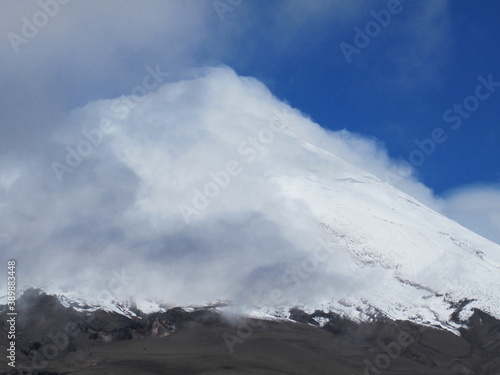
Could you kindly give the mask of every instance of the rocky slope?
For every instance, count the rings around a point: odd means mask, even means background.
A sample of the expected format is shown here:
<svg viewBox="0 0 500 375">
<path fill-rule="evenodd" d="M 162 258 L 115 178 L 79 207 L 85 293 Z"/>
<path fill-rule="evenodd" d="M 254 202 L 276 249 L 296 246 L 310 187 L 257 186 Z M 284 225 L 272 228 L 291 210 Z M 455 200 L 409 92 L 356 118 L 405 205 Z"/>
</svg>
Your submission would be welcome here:
<svg viewBox="0 0 500 375">
<path fill-rule="evenodd" d="M 418 325 L 412 322 L 373 317 L 370 321 L 355 322 L 332 312 L 317 311 L 310 314 L 299 309 L 291 309 L 289 320 L 263 320 L 231 316 L 212 307 L 193 309 L 172 308 L 160 313 L 145 314 L 135 309 L 135 317 L 126 317 L 118 313 L 99 310 L 87 314 L 62 305 L 57 298 L 35 290 L 29 290 L 19 300 L 17 331 L 17 366 L 14 372 L 2 361 L 1 374 L 284 374 L 464 374 L 493 375 L 500 374 L 500 321 L 476 309 L 457 335 L 445 330 Z M 4 319 L 0 324 L 2 335 L 0 348 L 5 352 L 7 326 Z"/>
</svg>

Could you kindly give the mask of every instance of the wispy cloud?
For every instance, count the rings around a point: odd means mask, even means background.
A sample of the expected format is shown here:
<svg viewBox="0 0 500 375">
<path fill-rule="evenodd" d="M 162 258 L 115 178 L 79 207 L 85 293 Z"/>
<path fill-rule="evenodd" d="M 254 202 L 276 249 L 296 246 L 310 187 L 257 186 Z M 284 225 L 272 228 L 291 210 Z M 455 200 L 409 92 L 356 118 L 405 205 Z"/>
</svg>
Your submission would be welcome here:
<svg viewBox="0 0 500 375">
<path fill-rule="evenodd" d="M 481 185 L 464 187 L 450 192 L 445 197 L 444 202 L 443 213 L 448 216 L 474 231 L 500 244 L 500 186 L 496 185 Z"/>
</svg>

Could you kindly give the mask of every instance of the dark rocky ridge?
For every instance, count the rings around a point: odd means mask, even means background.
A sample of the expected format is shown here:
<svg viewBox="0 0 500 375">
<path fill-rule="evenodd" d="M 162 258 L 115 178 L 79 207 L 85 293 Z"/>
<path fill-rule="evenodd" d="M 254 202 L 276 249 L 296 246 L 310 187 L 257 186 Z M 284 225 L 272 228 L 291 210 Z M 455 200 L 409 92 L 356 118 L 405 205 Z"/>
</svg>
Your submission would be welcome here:
<svg viewBox="0 0 500 375">
<path fill-rule="evenodd" d="M 100 311 L 84 313 L 65 307 L 54 297 L 31 290 L 18 299 L 17 336 L 17 366 L 15 371 L 8 367 L 6 358 L 1 362 L 0 373 L 7 374 L 263 374 L 454 374 L 500 375 L 500 321 L 477 309 L 459 336 L 446 331 L 422 326 L 406 321 L 393 321 L 380 317 L 361 324 L 350 321 L 336 314 L 318 311 L 308 314 L 298 309 L 292 309 L 290 317 L 298 323 L 279 321 L 261 321 L 253 319 L 229 319 L 210 308 L 187 312 L 181 308 L 173 308 L 163 313 L 143 314 L 138 318 L 130 319 L 119 314 Z M 0 322 L 1 334 L 0 348 L 4 354 L 7 348 L 7 324 L 5 318 Z M 327 319 L 328 323 L 321 328 L 317 327 L 316 317 Z M 5 305 L 0 309 L 5 317 Z"/>
</svg>

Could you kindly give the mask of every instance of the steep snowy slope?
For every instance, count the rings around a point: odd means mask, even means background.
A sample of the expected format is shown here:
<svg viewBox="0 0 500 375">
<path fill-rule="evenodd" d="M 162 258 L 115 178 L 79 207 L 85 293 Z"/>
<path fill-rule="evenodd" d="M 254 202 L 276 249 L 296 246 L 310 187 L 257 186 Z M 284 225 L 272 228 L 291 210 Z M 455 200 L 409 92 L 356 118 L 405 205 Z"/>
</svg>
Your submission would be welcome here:
<svg viewBox="0 0 500 375">
<path fill-rule="evenodd" d="M 328 237 L 327 248 L 337 256 L 322 260 L 325 268 L 335 274 L 339 267 L 343 267 L 343 275 L 355 280 L 370 275 L 372 282 L 339 298 L 335 291 L 336 285 L 320 285 L 323 302 L 312 305 L 300 305 L 304 310 L 311 312 L 315 310 L 333 311 L 357 320 L 367 319 L 375 313 L 381 313 L 395 319 L 410 320 L 455 331 L 461 325 L 456 321 L 452 321 L 451 316 L 459 306 L 464 308 L 458 316 L 464 320 L 471 314 L 473 308 L 478 308 L 496 317 L 500 318 L 500 246 L 483 238 L 430 209 L 418 201 L 372 175 L 357 168 L 328 152 L 305 142 L 303 153 L 315 161 L 306 173 L 298 172 L 269 176 L 280 188 L 280 194 L 286 200 L 302 202 L 314 215 Z M 135 308 L 147 313 L 164 309 L 159 302 L 137 301 L 135 306 L 126 301 L 113 300 L 108 294 L 81 295 L 54 290 L 47 291 L 59 297 L 64 304 L 82 311 L 101 309 L 118 312 L 127 316 L 135 316 Z M 278 306 L 274 303 L 239 310 L 258 317 L 287 318 L 290 305 Z M 339 252 L 351 259 L 352 263 L 337 264 Z M 232 306 L 219 308 L 232 311 Z M 350 283 L 341 279 L 340 283 Z"/>
<path fill-rule="evenodd" d="M 411 197 L 377 178 L 310 144 L 305 144 L 306 148 L 317 156 L 316 170 L 312 169 L 306 175 L 291 175 L 274 176 L 285 195 L 305 202 L 329 235 L 335 249 L 346 252 L 356 260 L 359 269 L 352 269 L 353 278 L 369 269 L 373 270 L 379 279 L 373 281 L 373 288 L 367 288 L 336 302 L 326 302 L 322 309 L 332 309 L 360 319 L 369 309 L 376 309 L 396 319 L 408 319 L 428 324 L 437 324 L 451 329 L 454 325 L 449 319 L 459 301 L 466 299 L 471 301 L 461 314 L 461 318 L 467 317 L 474 307 L 500 318 L 500 246 L 468 230 L 457 223 L 435 212 Z M 329 290 L 325 285 L 325 296 Z M 311 311 L 318 306 L 310 306 Z M 355 309 L 361 306 L 361 312 Z"/>
</svg>

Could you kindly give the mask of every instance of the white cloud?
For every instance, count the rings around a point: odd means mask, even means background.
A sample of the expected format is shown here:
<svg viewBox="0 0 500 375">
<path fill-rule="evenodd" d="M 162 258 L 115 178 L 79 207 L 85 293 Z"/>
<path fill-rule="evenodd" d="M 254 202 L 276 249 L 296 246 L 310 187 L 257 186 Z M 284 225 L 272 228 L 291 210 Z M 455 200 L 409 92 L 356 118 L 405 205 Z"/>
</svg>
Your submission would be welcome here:
<svg viewBox="0 0 500 375">
<path fill-rule="evenodd" d="M 198 301 L 202 298 L 240 297 L 242 290 L 266 269 L 277 275 L 293 261 L 304 256 L 322 234 L 307 209 L 296 202 L 284 202 L 267 178 L 284 167 L 297 170 L 311 162 L 296 146 L 306 141 L 328 150 L 384 179 L 387 170 L 397 174 L 401 167 L 389 158 L 382 144 L 347 131 L 330 133 L 279 101 L 256 79 L 238 77 L 230 68 L 191 71 L 187 68 L 220 60 L 246 37 L 261 28 L 259 3 L 245 2 L 221 23 L 210 1 L 204 2 L 107 2 L 93 1 L 69 3 L 15 55 L 6 37 L 0 47 L 2 65 L 0 94 L 8 100 L 2 106 L 3 151 L 11 150 L 17 157 L 6 156 L 0 165 L 0 245 L 3 257 L 19 258 L 19 270 L 26 282 L 97 286 L 106 285 L 110 271 L 126 267 L 134 277 L 130 291 L 141 290 L 179 303 Z M 311 24 L 363 19 L 370 9 L 360 10 L 349 1 L 320 3 L 328 10 L 312 2 L 289 1 L 278 4 L 276 14 L 267 14 L 275 28 L 261 30 L 276 38 L 276 44 L 284 47 Z M 179 203 L 192 203 L 195 188 L 203 189 L 211 180 L 210 172 L 218 172 L 234 159 L 243 170 L 231 180 L 231 184 L 187 225 L 179 210 Z M 67 145 L 76 146 L 83 138 L 81 131 L 97 129 L 102 117 L 112 118 L 115 127 L 71 173 L 66 173 L 61 185 L 50 167 L 53 161 L 64 162 Z M 133 87 L 141 83 L 147 65 L 171 72 L 173 82 L 151 93 L 124 118 L 117 118 L 110 111 L 112 101 L 101 99 L 129 95 Z M 438 210 L 445 206 L 451 217 L 465 217 L 456 194 L 446 202 L 435 198 L 430 190 L 410 176 L 400 181 L 400 188 Z M 0 7 L 0 34 L 20 32 L 23 16 L 31 17 L 40 7 L 34 2 L 3 2 Z M 268 129 L 274 117 L 285 114 L 294 125 L 294 136 L 274 131 L 272 142 L 251 161 L 251 138 Z M 493 210 L 487 212 L 491 219 L 482 218 L 479 209 L 484 193 L 478 193 L 467 202 L 476 202 L 477 223 L 492 223 L 499 218 Z M 424 12 L 433 20 L 446 8 L 428 5 L 435 11 Z M 67 114 L 69 107 L 92 102 Z M 440 42 L 435 40 L 430 51 L 438 51 Z M 183 74 L 200 79 L 177 80 Z M 423 37 L 419 48 L 426 48 L 427 39 Z M 495 225 L 480 225 L 489 228 L 490 239 Z M 359 287 L 354 281 L 345 291 Z M 337 277 L 324 271 L 325 279 Z M 298 24 L 288 19 L 302 19 Z"/>
<path fill-rule="evenodd" d="M 449 192 L 446 197 L 443 213 L 479 234 L 497 243 L 500 243 L 500 187 L 497 185 L 486 186 L 480 185 L 476 186 L 465 187 Z"/>
<path fill-rule="evenodd" d="M 16 54 L 8 38 L 4 38 L 0 50 L 0 54 L 6 63 L 5 68 L 27 71 L 46 69 L 55 64 L 72 70 L 100 75 L 127 73 L 123 59 L 128 59 L 133 52 L 139 50 L 146 54 L 156 53 L 160 56 L 168 56 L 177 63 L 198 48 L 202 38 L 202 33 L 206 31 L 207 16 L 209 9 L 209 2 L 191 3 L 171 1 L 167 2 L 148 0 L 140 3 L 128 2 L 103 2 L 91 0 L 86 2 L 70 2 L 64 5 L 60 5 L 57 13 L 49 18 L 47 23 L 42 27 L 35 27 L 35 35 L 30 38 L 26 34 L 27 43 L 19 45 L 19 52 Z M 44 12 L 39 3 L 58 3 L 50 0 L 35 2 L 2 2 L 0 34 L 8 36 L 11 32 L 23 37 L 27 29 L 24 25 L 31 23 L 37 13 Z M 37 64 L 32 64 L 31 57 L 37 57 Z M 123 70 L 119 72 L 110 70 L 118 67 Z M 95 64 L 95 58 L 99 58 L 99 64 Z M 162 43 L 166 48 L 159 48 Z"/>
<path fill-rule="evenodd" d="M 304 45 L 318 42 L 333 29 L 339 31 L 351 22 L 363 22 L 370 18 L 369 11 L 387 6 L 386 0 L 362 7 L 347 0 L 306 2 L 291 0 L 264 5 L 260 2 L 244 2 L 227 15 L 221 23 L 211 0 L 193 2 L 148 0 L 143 2 L 89 1 L 60 4 L 58 10 L 36 34 L 28 43 L 19 45 L 19 52 L 15 53 L 8 37 L 10 32 L 22 36 L 25 17 L 30 23 L 42 9 L 40 3 L 54 4 L 55 0 L 1 2 L 0 7 L 0 52 L 2 62 L 0 94 L 4 99 L 0 107 L 2 113 L 0 146 L 4 152 L 22 157 L 36 153 L 47 147 L 46 141 L 68 110 L 95 100 L 130 94 L 130 90 L 142 79 L 146 67 L 160 65 L 163 70 L 171 73 L 170 80 L 178 79 L 186 69 L 240 59 L 242 65 L 258 63 L 256 58 L 261 58 L 254 43 L 265 39 L 270 54 L 282 55 L 293 61 L 294 57 L 304 53 Z M 427 2 L 416 7 L 423 10 L 407 14 L 413 29 L 407 34 L 411 45 L 418 39 L 418 56 L 434 56 L 444 38 L 433 36 L 431 44 L 426 32 L 430 27 L 417 28 L 419 24 L 427 25 L 446 11 L 446 7 Z M 398 33 L 399 27 L 393 27 L 394 32 L 400 37 L 407 33 Z M 410 73 L 405 76 L 415 76 L 413 67 L 409 67 Z M 26 100 L 32 104 L 27 109 Z M 427 59 L 423 65 L 430 66 Z M 403 60 L 402 67 L 408 66 Z"/>
<path fill-rule="evenodd" d="M 40 285 L 52 283 L 58 286 L 100 288 L 109 281 L 110 272 L 125 269 L 133 276 L 127 291 L 133 295 L 150 295 L 178 304 L 199 302 L 215 298 L 249 299 L 248 293 L 262 284 L 280 286 L 288 268 L 310 254 L 324 234 L 309 209 L 297 200 L 284 197 L 272 177 L 284 172 L 292 176 L 319 167 L 302 145 L 310 143 L 326 149 L 349 162 L 382 177 L 387 170 L 397 171 L 398 165 L 390 160 L 380 144 L 345 131 L 334 133 L 327 131 L 278 100 L 258 80 L 238 76 L 229 68 L 221 67 L 194 74 L 197 78 L 167 84 L 150 93 L 125 116 L 112 115 L 110 100 L 97 101 L 73 112 L 69 118 L 70 127 L 63 123 L 54 138 L 61 153 L 48 152 L 43 159 L 27 164 L 5 164 L 2 168 L 0 198 L 2 214 L 0 220 L 4 233 L 1 244 L 3 257 L 17 257 L 24 282 Z M 65 147 L 69 144 L 74 150 L 83 138 L 81 130 L 98 129 L 101 118 L 111 118 L 115 126 L 71 172 L 65 173 L 61 184 L 50 168 L 54 155 L 65 164 Z M 311 300 L 325 296 L 312 293 L 318 280 L 350 280 L 350 285 L 336 283 L 336 293 L 341 295 L 361 288 L 364 282 L 320 266 L 315 274 L 302 282 L 299 290 L 284 290 L 290 302 L 306 296 Z M 187 223 L 178 205 L 194 206 L 195 189 L 205 192 L 214 179 L 212 173 L 220 174 L 232 160 L 242 170 L 218 191 Z M 403 180 L 402 188 L 433 204 L 443 204 L 431 196 L 428 189 L 410 178 Z M 479 214 L 478 202 L 482 202 L 482 192 L 467 207 Z M 353 261 L 338 253 L 333 264 L 346 264 Z M 458 203 L 447 207 L 463 207 L 455 198 Z"/>
<path fill-rule="evenodd" d="M 71 172 L 64 172 L 62 184 L 53 172 L 47 174 L 53 153 L 49 152 L 44 159 L 10 172 L 7 168 L 2 178 L 2 226 L 8 236 L 2 244 L 4 256 L 16 255 L 25 282 L 40 285 L 49 282 L 74 288 L 79 285 L 97 288 L 105 284 L 110 271 L 125 268 L 137 276 L 129 292 L 141 291 L 177 303 L 202 302 L 201 298 L 239 298 L 264 269 L 285 270 L 288 263 L 305 256 L 323 234 L 314 219 L 300 203 L 286 200 L 268 177 L 285 166 L 301 165 L 307 161 L 296 146 L 304 141 L 297 136 L 286 135 L 276 121 L 292 121 L 300 134 L 310 133 L 313 138 L 325 136 L 326 132 L 280 102 L 257 80 L 239 77 L 227 67 L 210 70 L 200 78 L 168 84 L 151 93 L 124 118 L 112 117 L 115 129 L 103 137 Z M 98 129 L 101 118 L 110 117 L 110 101 L 97 101 L 73 112 L 68 121 L 54 137 L 60 150 L 78 149 L 78 144 L 85 140 L 81 130 Z M 193 206 L 194 189 L 202 189 L 212 181 L 211 172 L 220 174 L 230 161 L 237 162 L 242 171 L 202 210 L 187 225 L 178 206 L 182 203 Z M 56 161 L 66 164 L 64 150 Z M 299 234 L 307 227 L 308 237 Z M 274 272 L 276 284 L 281 273 Z M 262 135 L 263 141 L 253 139 Z"/>
</svg>

